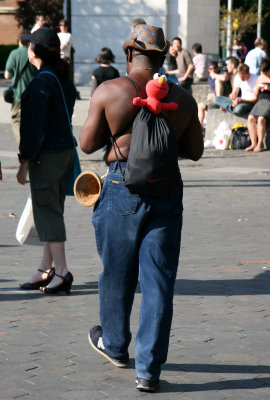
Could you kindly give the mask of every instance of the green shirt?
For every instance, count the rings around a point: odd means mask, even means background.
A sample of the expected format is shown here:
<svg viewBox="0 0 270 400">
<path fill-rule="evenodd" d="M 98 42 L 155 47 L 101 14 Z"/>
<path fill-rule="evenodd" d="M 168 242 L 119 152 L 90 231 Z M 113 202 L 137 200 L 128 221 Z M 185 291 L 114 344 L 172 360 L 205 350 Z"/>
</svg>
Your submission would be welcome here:
<svg viewBox="0 0 270 400">
<path fill-rule="evenodd" d="M 16 79 L 25 65 L 28 59 L 28 51 L 27 46 L 23 46 L 11 51 L 7 60 L 5 70 L 12 74 L 12 84 L 13 86 L 15 81 L 16 83 Z M 16 101 L 21 102 L 21 96 L 28 84 L 32 79 L 37 70 L 33 65 L 28 62 L 28 64 L 24 70 L 15 87 L 13 87 L 14 95 Z"/>
</svg>

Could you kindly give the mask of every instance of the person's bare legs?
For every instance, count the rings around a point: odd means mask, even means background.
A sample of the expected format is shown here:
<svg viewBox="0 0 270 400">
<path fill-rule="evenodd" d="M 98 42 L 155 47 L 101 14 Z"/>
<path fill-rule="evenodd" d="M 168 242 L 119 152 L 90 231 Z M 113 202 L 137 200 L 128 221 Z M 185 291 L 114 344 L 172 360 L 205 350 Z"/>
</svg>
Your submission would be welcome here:
<svg viewBox="0 0 270 400">
<path fill-rule="evenodd" d="M 203 125 L 203 121 L 205 116 L 205 107 L 204 103 L 199 103 L 198 106 L 198 118 L 201 125 Z"/>
<path fill-rule="evenodd" d="M 254 115 L 249 115 L 248 118 L 248 130 L 250 137 L 251 141 L 251 145 L 244 150 L 246 151 L 252 151 L 256 148 L 257 142 L 257 117 L 253 116 Z"/>
<path fill-rule="evenodd" d="M 205 113 L 206 107 L 204 103 L 199 103 L 198 106 L 198 118 L 201 125 L 202 126 L 203 126 L 203 122 L 205 117 Z"/>
<path fill-rule="evenodd" d="M 216 79 L 215 82 L 215 88 L 216 96 L 222 96 L 223 94 L 223 82 L 219 81 L 221 80 Z"/>
<path fill-rule="evenodd" d="M 262 151 L 263 147 L 263 142 L 266 132 L 266 120 L 264 117 L 260 116 L 259 118 L 258 116 L 257 128 L 258 140 L 257 145 L 254 149 L 254 152 L 258 152 Z"/>
<path fill-rule="evenodd" d="M 65 255 L 65 243 L 63 242 L 47 242 L 54 264 L 55 270 L 55 275 L 54 277 L 47 287 L 49 288 L 53 288 L 58 286 L 62 284 L 64 280 L 60 277 L 64 277 L 67 273 L 68 272 Z M 39 290 L 44 291 L 45 289 L 46 288 L 42 288 Z M 55 276 L 58 275 L 60 276 Z"/>
<path fill-rule="evenodd" d="M 45 242 L 43 248 L 43 254 L 39 269 L 38 269 L 28 282 L 31 283 L 35 283 L 43 280 L 47 280 L 49 271 L 51 270 L 52 266 L 52 262 L 53 260 L 51 252 L 49 246 L 47 242 Z M 23 284 L 19 284 L 20 288 Z"/>
</svg>

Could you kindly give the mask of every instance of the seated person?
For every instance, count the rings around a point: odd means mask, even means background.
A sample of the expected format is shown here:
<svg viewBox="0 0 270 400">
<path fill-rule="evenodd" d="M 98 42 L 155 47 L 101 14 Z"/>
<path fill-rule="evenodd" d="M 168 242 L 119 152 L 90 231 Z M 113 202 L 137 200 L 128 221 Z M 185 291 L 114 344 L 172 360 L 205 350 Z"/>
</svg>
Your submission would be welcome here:
<svg viewBox="0 0 270 400">
<path fill-rule="evenodd" d="M 251 146 L 250 146 L 244 150 L 258 152 L 262 151 L 263 147 L 263 142 L 266 132 L 267 122 L 270 123 L 270 58 L 264 58 L 261 63 L 260 68 L 261 72 L 258 78 L 254 94 L 256 99 L 259 99 L 253 107 L 248 117 L 248 129 L 251 140 Z"/>
<path fill-rule="evenodd" d="M 206 101 L 202 102 L 198 104 L 198 117 L 201 124 L 203 127 L 203 122 L 206 118 L 206 113 L 208 108 L 217 108 L 213 100 L 215 96 L 222 96 L 220 94 L 229 95 L 231 88 L 228 76 L 225 72 L 221 72 L 216 61 L 211 61 L 208 68 L 209 75 L 208 79 L 208 83 L 213 92 L 208 94 Z"/>
<path fill-rule="evenodd" d="M 163 70 L 161 74 L 167 74 L 167 80 L 172 82 L 173 83 L 178 85 L 179 82 L 178 81 L 177 75 L 174 74 L 168 75 L 166 71 L 169 71 L 177 70 L 177 65 L 176 58 L 178 53 L 177 52 L 171 45 L 166 56 L 165 61 L 166 70 L 165 70 L 163 66 Z"/>
<path fill-rule="evenodd" d="M 234 83 L 234 79 L 237 74 L 237 69 L 239 65 L 239 60 L 233 56 L 232 56 L 228 58 L 227 57 L 226 64 L 226 68 L 228 75 L 229 81 L 230 79 L 231 88 L 233 88 Z"/>
<path fill-rule="evenodd" d="M 254 95 L 254 90 L 256 86 L 257 79 L 257 75 L 250 73 L 248 65 L 244 64 L 240 64 L 238 68 L 238 72 L 234 80 L 233 89 L 229 97 L 219 96 L 214 97 L 214 103 L 220 107 L 224 111 L 228 111 L 234 114 L 241 116 L 247 115 L 250 111 L 255 103 L 256 99 Z M 241 96 L 238 95 L 241 89 Z"/>
<path fill-rule="evenodd" d="M 209 78 L 208 67 L 208 56 L 204 54 L 202 54 L 202 47 L 200 43 L 194 43 L 192 47 L 194 57 L 193 58 L 193 62 L 195 70 L 194 69 L 194 74 L 193 78 L 195 83 L 198 82 L 207 82 L 208 76 Z"/>
<path fill-rule="evenodd" d="M 167 75 L 177 75 L 178 79 L 178 84 L 186 89 L 190 88 L 193 81 L 193 73 L 194 67 L 190 53 L 186 50 L 182 48 L 182 41 L 180 37 L 175 37 L 172 41 L 172 47 L 177 53 L 176 59 L 177 65 L 177 69 L 173 70 L 167 71 Z"/>
</svg>

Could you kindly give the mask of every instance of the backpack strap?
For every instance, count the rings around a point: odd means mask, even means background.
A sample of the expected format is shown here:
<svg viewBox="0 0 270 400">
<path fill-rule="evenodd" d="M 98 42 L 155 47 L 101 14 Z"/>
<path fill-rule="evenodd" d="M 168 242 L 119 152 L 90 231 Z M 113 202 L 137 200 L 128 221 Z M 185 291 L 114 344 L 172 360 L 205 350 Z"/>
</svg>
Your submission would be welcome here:
<svg viewBox="0 0 270 400">
<path fill-rule="evenodd" d="M 123 77 L 127 79 L 134 85 L 134 86 L 136 89 L 138 93 L 140 98 L 142 99 L 142 98 L 139 88 L 137 84 L 133 79 L 126 75 L 126 76 Z"/>
<path fill-rule="evenodd" d="M 29 64 L 29 60 L 27 58 L 27 60 L 19 74 L 17 76 L 12 86 L 12 88 L 16 88 L 19 80 L 22 76 L 22 75 L 26 68 Z"/>
<path fill-rule="evenodd" d="M 54 77 L 58 84 L 62 97 L 65 109 L 68 122 L 70 131 L 72 138 L 74 149 L 76 148 L 76 140 L 73 134 L 73 131 L 70 118 L 68 109 L 65 98 L 62 86 L 59 79 L 58 78 L 55 74 L 50 71 L 45 70 L 47 71 L 42 71 L 38 74 L 48 74 Z"/>
<path fill-rule="evenodd" d="M 116 158 L 117 162 L 118 165 L 122 176 L 124 181 L 124 174 L 122 170 L 119 158 L 117 154 L 116 148 L 115 148 L 116 146 L 120 154 L 120 148 L 119 150 L 118 146 L 116 142 L 116 139 L 122 135 L 118 135 L 115 137 L 114 138 L 110 131 L 110 140 L 115 153 Z M 133 85 L 136 89 L 138 93 L 140 98 L 142 99 L 142 97 L 139 88 L 138 84 L 131 78 L 127 75 L 123 77 L 127 79 L 133 84 Z"/>
</svg>

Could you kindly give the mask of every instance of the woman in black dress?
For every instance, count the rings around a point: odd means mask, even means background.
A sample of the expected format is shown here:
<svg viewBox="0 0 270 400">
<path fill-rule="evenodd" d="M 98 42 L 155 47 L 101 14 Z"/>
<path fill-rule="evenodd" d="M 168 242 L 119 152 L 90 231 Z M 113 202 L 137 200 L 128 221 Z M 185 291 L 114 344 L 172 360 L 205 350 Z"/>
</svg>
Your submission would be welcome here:
<svg viewBox="0 0 270 400">
<path fill-rule="evenodd" d="M 105 47 L 100 50 L 100 52 L 96 59 L 97 63 L 101 64 L 99 67 L 94 70 L 92 74 L 91 95 L 91 97 L 97 87 L 103 82 L 107 80 L 109 80 L 120 77 L 119 71 L 109 64 L 113 63 L 115 61 L 115 57 L 111 50 L 109 48 Z"/>
<path fill-rule="evenodd" d="M 264 58 L 261 63 L 260 68 L 261 73 L 258 78 L 255 91 L 255 96 L 257 100 L 248 117 L 248 129 L 251 140 L 251 146 L 245 149 L 247 151 L 251 151 L 258 152 L 262 151 L 263 147 L 263 142 L 266 132 L 267 123 L 270 123 L 270 58 Z"/>
</svg>

